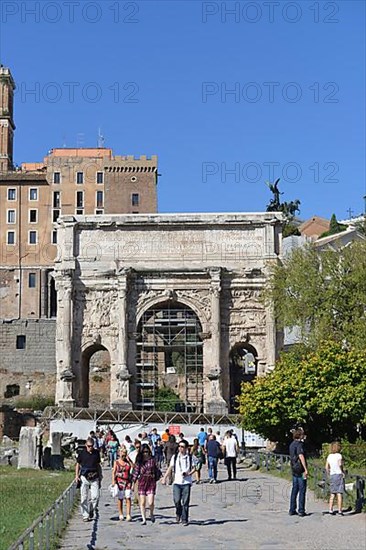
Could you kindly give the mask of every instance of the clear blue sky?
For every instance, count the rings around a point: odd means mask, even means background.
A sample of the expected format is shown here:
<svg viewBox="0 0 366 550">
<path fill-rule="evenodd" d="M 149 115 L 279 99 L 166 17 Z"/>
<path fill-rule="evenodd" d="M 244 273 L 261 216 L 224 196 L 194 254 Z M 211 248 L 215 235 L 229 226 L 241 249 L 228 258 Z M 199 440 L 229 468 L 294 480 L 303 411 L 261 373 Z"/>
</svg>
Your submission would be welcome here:
<svg viewBox="0 0 366 550">
<path fill-rule="evenodd" d="M 365 3 L 361 1 L 316 2 L 310 1 L 278 2 L 124 1 L 4 1 L 1 7 L 1 63 L 10 67 L 17 83 L 15 162 L 40 161 L 52 147 L 96 146 L 99 126 L 105 138 L 105 146 L 112 148 L 116 154 L 157 154 L 159 158 L 159 208 L 160 212 L 209 211 L 262 211 L 272 195 L 263 182 L 272 176 L 280 177 L 284 200 L 300 199 L 303 219 L 315 214 L 329 217 L 334 211 L 339 219 L 345 217 L 350 207 L 356 215 L 363 210 L 365 190 Z"/>
</svg>

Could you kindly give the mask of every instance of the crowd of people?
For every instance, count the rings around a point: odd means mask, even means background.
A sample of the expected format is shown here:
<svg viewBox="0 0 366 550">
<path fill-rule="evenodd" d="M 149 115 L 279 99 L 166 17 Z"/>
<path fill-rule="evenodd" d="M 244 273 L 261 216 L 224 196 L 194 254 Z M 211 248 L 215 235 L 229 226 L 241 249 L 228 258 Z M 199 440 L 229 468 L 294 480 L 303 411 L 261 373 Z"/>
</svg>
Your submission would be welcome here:
<svg viewBox="0 0 366 550">
<path fill-rule="evenodd" d="M 154 503 L 158 480 L 163 484 L 173 485 L 173 498 L 176 510 L 176 522 L 188 526 L 189 518 L 189 505 L 192 482 L 201 483 L 203 468 L 207 464 L 209 483 L 218 483 L 218 462 L 223 460 L 227 469 L 228 480 L 236 479 L 236 459 L 239 453 L 239 445 L 237 437 L 233 430 L 228 430 L 222 438 L 219 432 L 213 433 L 213 428 L 201 429 L 190 445 L 182 432 L 177 436 L 171 433 L 169 427 L 160 435 L 155 427 L 150 433 L 142 432 L 133 440 L 127 434 L 121 442 L 113 430 L 90 432 L 83 449 L 78 454 L 75 474 L 77 483 L 81 490 L 81 513 L 85 522 L 91 521 L 95 515 L 98 505 L 103 474 L 102 465 L 107 464 L 111 469 L 111 491 L 117 498 L 118 513 L 120 521 L 131 521 L 132 498 L 137 497 L 140 509 L 142 525 L 146 525 L 146 509 L 148 509 L 150 522 L 155 522 Z M 124 516 L 124 504 L 126 513 Z"/>
<path fill-rule="evenodd" d="M 78 455 L 76 467 L 76 481 L 81 489 L 81 511 L 85 522 L 93 519 L 97 509 L 103 472 L 102 465 L 106 461 L 111 470 L 111 490 L 117 498 L 119 519 L 131 521 L 132 498 L 136 498 L 140 508 L 142 525 L 147 525 L 146 509 L 148 509 L 150 522 L 155 522 L 154 507 L 158 481 L 173 486 L 173 496 L 176 512 L 176 522 L 188 525 L 191 488 L 193 482 L 202 483 L 204 466 L 207 466 L 208 483 L 218 483 L 218 462 L 223 461 L 226 466 L 228 481 L 236 479 L 236 465 L 240 447 L 234 430 L 228 430 L 222 438 L 219 432 L 213 433 L 213 428 L 201 429 L 190 445 L 181 432 L 177 437 L 168 428 L 160 435 L 155 427 L 150 433 L 142 432 L 133 440 L 127 434 L 121 442 L 111 428 L 106 433 L 90 431 L 85 446 Z M 305 445 L 306 436 L 302 427 L 292 430 L 293 440 L 289 448 L 290 461 L 292 473 L 292 485 L 289 514 L 303 517 L 308 515 L 305 509 L 308 469 Z M 345 475 L 340 443 L 336 440 L 331 444 L 325 467 L 330 479 L 329 513 L 335 516 L 334 501 L 337 496 L 338 515 L 343 515 L 342 508 Z M 124 503 L 126 512 L 124 517 Z"/>
</svg>

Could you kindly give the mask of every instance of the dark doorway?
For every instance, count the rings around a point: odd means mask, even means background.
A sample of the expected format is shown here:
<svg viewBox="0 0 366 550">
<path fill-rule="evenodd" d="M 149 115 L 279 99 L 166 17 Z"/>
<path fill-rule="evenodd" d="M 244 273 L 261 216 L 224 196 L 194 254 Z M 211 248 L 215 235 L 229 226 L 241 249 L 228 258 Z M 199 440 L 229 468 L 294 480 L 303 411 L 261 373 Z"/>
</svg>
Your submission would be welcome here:
<svg viewBox="0 0 366 550">
<path fill-rule="evenodd" d="M 258 355 L 256 349 L 248 343 L 239 343 L 234 345 L 230 353 L 229 361 L 230 367 L 230 413 L 237 413 L 238 409 L 237 396 L 239 396 L 241 392 L 241 384 L 244 382 L 249 382 L 253 381 L 257 374 L 257 357 Z"/>
<path fill-rule="evenodd" d="M 81 403 L 81 407 L 105 408 L 110 406 L 110 356 L 108 350 L 100 344 L 95 344 L 84 350 L 82 357 L 82 363 L 80 387 Z"/>
</svg>

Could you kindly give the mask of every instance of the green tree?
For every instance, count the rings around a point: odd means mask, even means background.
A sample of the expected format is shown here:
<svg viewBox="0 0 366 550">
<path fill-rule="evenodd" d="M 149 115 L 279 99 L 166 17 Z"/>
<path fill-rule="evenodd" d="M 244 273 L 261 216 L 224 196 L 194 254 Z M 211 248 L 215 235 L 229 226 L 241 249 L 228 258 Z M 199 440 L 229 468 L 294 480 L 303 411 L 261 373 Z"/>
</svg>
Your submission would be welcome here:
<svg viewBox="0 0 366 550">
<path fill-rule="evenodd" d="M 170 388 L 165 386 L 158 389 L 155 394 L 155 410 L 159 411 L 174 412 L 181 403 L 181 401 L 178 394 L 177 394 Z"/>
<path fill-rule="evenodd" d="M 294 423 L 300 422 L 305 426 L 311 442 L 318 446 L 324 441 L 329 441 L 335 437 L 347 437 L 351 442 L 357 438 L 357 424 L 366 425 L 366 351 L 346 350 L 341 344 L 330 341 L 319 346 L 317 351 L 313 352 L 304 347 L 300 347 L 290 352 L 284 353 L 273 372 L 264 377 L 257 378 L 254 383 L 244 383 L 238 402 L 244 428 L 258 433 L 271 440 L 285 442 Z"/>
<path fill-rule="evenodd" d="M 346 230 L 347 229 L 347 225 L 341 224 L 337 221 L 336 215 L 333 213 L 331 217 L 330 222 L 329 230 L 321 234 L 320 237 L 321 238 L 332 235 L 337 234 Z"/>
<path fill-rule="evenodd" d="M 359 221 L 355 223 L 355 228 L 356 228 L 358 232 L 365 236 L 366 236 L 366 215 L 365 213 L 363 220 Z"/>
<path fill-rule="evenodd" d="M 314 348 L 322 341 L 329 338 L 339 342 L 345 341 L 351 346 L 361 349 L 365 349 L 366 335 L 366 241 L 361 241 L 339 250 L 324 250 L 319 253 L 314 246 L 296 249 L 283 263 L 271 267 L 271 272 L 264 298 L 267 303 L 273 305 L 278 327 L 300 327 L 304 343 Z"/>
</svg>

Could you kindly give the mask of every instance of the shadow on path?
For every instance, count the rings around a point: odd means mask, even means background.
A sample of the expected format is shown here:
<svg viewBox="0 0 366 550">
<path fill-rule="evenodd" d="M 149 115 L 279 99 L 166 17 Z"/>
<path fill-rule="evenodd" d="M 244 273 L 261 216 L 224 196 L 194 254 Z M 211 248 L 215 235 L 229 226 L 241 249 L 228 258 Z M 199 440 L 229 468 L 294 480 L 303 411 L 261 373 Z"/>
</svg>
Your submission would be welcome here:
<svg viewBox="0 0 366 550">
<path fill-rule="evenodd" d="M 249 521 L 246 519 L 226 519 L 228 520 L 223 519 L 223 520 L 208 519 L 206 520 L 190 520 L 188 525 L 207 526 L 218 525 L 222 525 L 228 523 L 240 523 Z M 175 520 L 171 519 L 173 520 L 167 521 L 163 521 L 159 522 L 160 524 L 165 525 L 177 525 Z"/>
<path fill-rule="evenodd" d="M 90 550 L 94 550 L 96 546 L 98 528 L 99 524 L 99 513 L 97 509 L 93 522 L 93 526 L 91 534 L 90 542 L 87 545 L 87 549 Z"/>
</svg>

